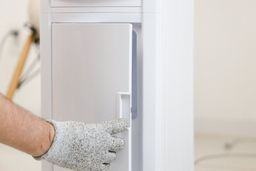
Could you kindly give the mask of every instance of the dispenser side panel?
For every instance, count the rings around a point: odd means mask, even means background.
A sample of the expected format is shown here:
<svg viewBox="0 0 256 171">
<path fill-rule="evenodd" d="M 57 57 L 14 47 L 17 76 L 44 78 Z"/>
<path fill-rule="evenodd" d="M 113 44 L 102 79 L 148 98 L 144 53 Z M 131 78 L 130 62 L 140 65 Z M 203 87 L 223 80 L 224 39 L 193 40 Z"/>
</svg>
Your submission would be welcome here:
<svg viewBox="0 0 256 171">
<path fill-rule="evenodd" d="M 116 96 L 118 92 L 131 92 L 131 75 L 132 37 L 132 26 L 129 24 L 113 24 L 81 23 L 54 23 L 52 26 L 52 101 L 53 119 L 62 121 L 67 120 L 83 121 L 87 123 L 92 123 L 115 119 L 119 117 L 117 111 Z M 125 148 L 125 152 L 118 153 L 119 160 L 113 163 L 113 167 L 110 171 L 116 171 L 120 170 L 125 171 L 130 171 L 130 144 L 128 143 Z M 54 166 L 54 171 L 63 171 L 68 170 Z M 131 136 L 128 132 L 126 136 Z"/>
</svg>

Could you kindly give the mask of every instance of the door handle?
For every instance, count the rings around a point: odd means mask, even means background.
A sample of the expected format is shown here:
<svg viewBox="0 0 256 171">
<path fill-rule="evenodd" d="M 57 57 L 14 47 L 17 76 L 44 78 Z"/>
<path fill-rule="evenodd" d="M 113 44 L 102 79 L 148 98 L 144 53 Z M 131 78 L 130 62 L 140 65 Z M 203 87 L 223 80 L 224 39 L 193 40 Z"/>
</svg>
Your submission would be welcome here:
<svg viewBox="0 0 256 171">
<path fill-rule="evenodd" d="M 122 118 L 127 119 L 129 124 L 128 126 L 131 127 L 131 119 L 132 121 L 131 112 L 131 94 L 128 92 L 118 92 L 117 94 L 118 100 L 117 105 L 118 109 L 117 110 L 118 118 Z"/>
</svg>

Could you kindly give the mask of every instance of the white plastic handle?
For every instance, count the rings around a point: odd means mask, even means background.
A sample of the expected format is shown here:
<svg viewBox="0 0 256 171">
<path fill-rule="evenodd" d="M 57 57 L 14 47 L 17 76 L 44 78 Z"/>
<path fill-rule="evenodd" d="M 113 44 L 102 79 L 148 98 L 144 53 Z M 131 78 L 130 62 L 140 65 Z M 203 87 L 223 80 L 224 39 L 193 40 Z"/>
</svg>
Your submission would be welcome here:
<svg viewBox="0 0 256 171">
<path fill-rule="evenodd" d="M 130 93 L 124 92 L 119 92 L 117 93 L 118 97 L 118 111 L 117 109 L 119 117 L 120 118 L 125 118 L 129 120 L 129 125 L 131 125 L 131 97 Z"/>
</svg>

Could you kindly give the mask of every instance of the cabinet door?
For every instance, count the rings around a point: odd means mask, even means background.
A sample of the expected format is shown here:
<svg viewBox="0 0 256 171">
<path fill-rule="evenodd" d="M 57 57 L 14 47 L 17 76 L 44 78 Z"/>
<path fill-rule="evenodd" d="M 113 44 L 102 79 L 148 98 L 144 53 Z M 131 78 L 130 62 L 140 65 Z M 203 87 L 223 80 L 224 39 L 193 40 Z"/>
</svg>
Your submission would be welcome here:
<svg viewBox="0 0 256 171">
<path fill-rule="evenodd" d="M 131 100 L 130 96 L 131 92 L 132 32 L 132 25 L 128 24 L 103 24 L 71 23 L 55 23 L 52 27 L 52 77 L 53 119 L 58 120 L 68 120 L 83 121 L 87 123 L 92 123 L 115 119 L 119 118 L 121 114 L 125 117 L 129 117 Z M 117 153 L 118 158 L 111 166 L 111 171 L 131 171 L 131 127 L 123 136 L 126 138 L 126 145 L 125 149 Z M 54 166 L 54 171 L 61 171 L 68 170 Z"/>
</svg>

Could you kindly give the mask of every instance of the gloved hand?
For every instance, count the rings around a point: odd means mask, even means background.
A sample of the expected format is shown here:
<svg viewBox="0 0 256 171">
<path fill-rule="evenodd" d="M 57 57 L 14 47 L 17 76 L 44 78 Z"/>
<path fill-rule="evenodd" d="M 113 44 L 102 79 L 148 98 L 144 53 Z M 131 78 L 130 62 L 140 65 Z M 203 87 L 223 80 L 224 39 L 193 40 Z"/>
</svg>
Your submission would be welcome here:
<svg viewBox="0 0 256 171">
<path fill-rule="evenodd" d="M 55 136 L 52 144 L 50 148 L 47 153 L 40 157 L 35 159 L 44 159 L 52 163 L 60 166 L 78 171 L 103 171 L 107 170 L 110 166 L 111 162 L 116 159 L 116 152 L 120 150 L 124 145 L 125 142 L 122 139 L 115 137 L 115 134 L 122 132 L 126 130 L 128 126 L 127 120 L 120 119 L 118 120 L 104 122 L 101 124 L 86 124 L 82 122 L 76 122 L 72 121 L 62 122 L 51 121 L 55 129 Z"/>
</svg>

